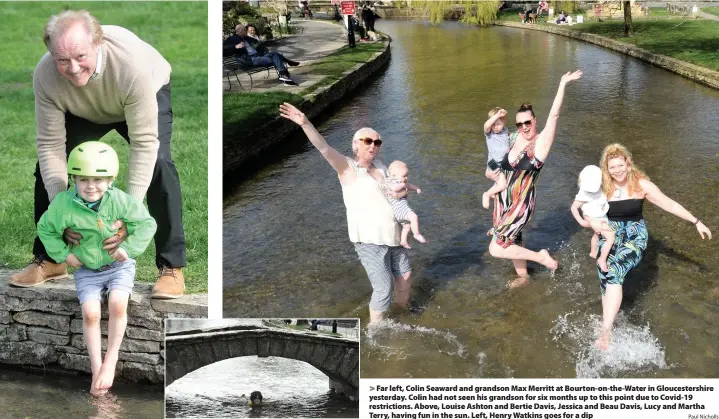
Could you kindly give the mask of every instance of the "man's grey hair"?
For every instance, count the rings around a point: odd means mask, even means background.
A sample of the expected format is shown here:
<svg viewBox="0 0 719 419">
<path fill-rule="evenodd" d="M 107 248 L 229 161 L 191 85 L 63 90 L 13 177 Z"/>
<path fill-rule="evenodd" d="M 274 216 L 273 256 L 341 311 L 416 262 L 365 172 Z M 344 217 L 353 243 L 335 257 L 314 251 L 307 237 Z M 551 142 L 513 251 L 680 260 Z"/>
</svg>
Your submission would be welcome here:
<svg viewBox="0 0 719 419">
<path fill-rule="evenodd" d="M 99 45 L 102 41 L 104 35 L 102 28 L 98 19 L 85 10 L 73 11 L 75 10 L 67 10 L 56 15 L 52 15 L 45 26 L 44 41 L 49 51 L 53 53 L 53 42 L 68 29 L 77 23 L 82 23 L 88 33 L 91 37 L 93 45 Z"/>
</svg>

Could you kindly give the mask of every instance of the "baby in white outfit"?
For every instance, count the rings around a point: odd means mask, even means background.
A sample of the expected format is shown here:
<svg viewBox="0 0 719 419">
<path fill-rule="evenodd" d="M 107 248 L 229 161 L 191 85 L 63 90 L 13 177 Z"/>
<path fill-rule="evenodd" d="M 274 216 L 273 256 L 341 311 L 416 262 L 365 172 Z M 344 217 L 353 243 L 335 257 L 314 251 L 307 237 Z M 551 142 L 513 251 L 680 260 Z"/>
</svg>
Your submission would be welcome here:
<svg viewBox="0 0 719 419">
<path fill-rule="evenodd" d="M 579 191 L 571 207 L 572 213 L 579 224 L 584 227 L 588 227 L 593 228 L 594 232 L 591 242 L 590 256 L 596 259 L 598 251 L 598 235 L 600 234 L 604 237 L 606 241 L 601 254 L 597 260 L 597 263 L 603 272 L 608 272 L 607 262 L 607 258 L 615 240 L 615 233 L 609 223 L 606 215 L 610 205 L 601 189 L 602 177 L 601 169 L 593 165 L 585 167 L 580 174 L 579 179 Z M 583 217 L 577 210 L 581 208 Z"/>
</svg>

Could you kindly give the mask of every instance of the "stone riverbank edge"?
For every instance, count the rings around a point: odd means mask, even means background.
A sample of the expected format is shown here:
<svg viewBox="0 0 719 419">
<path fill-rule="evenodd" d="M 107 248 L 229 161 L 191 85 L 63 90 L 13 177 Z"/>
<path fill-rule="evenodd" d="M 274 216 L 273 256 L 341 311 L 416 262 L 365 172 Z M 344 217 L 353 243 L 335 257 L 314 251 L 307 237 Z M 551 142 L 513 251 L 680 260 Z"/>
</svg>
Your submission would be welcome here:
<svg viewBox="0 0 719 419">
<path fill-rule="evenodd" d="M 225 138 L 223 144 L 223 173 L 227 174 L 242 168 L 243 164 L 261 156 L 273 147 L 281 143 L 292 135 L 300 130 L 298 126 L 279 116 L 279 103 L 278 106 L 278 116 L 270 121 L 245 135 L 230 139 Z M 391 56 L 389 39 L 384 42 L 384 49 L 376 53 L 365 63 L 360 63 L 343 73 L 343 77 L 330 85 L 320 87 L 313 92 L 304 96 L 304 100 L 297 106 L 311 120 L 323 111 L 340 100 L 346 95 L 379 70 L 388 62 Z"/>
<path fill-rule="evenodd" d="M 90 363 L 82 333 L 82 315 L 73 279 L 63 279 L 50 281 L 35 287 L 19 289 L 6 284 L 13 271 L 0 270 L 0 364 L 7 364 L 47 372 L 79 374 L 84 373 L 90 374 Z M 120 350 L 115 377 L 130 381 L 164 385 L 165 369 L 165 347 L 164 318 L 207 318 L 207 294 L 186 295 L 175 300 L 154 300 L 150 298 L 152 288 L 151 284 L 136 283 L 128 307 L 128 325 Z M 102 350 L 106 350 L 108 319 L 107 305 L 103 303 L 101 326 L 102 334 Z"/>
<path fill-rule="evenodd" d="M 670 71 L 718 90 L 719 88 L 719 72 L 673 58 L 653 53 L 633 45 L 593 34 L 580 32 L 559 27 L 550 26 L 528 25 L 519 23 L 496 21 L 494 25 L 542 31 L 561 35 L 591 43 L 626 54 Z"/>
</svg>

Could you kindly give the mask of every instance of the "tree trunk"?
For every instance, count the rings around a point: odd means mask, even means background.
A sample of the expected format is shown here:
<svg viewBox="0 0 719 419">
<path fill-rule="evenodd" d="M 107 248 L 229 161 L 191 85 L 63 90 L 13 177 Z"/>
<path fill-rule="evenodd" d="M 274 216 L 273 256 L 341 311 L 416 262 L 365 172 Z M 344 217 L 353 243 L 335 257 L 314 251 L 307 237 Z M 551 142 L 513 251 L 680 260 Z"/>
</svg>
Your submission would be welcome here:
<svg viewBox="0 0 719 419">
<path fill-rule="evenodd" d="M 631 10 L 631 1 L 623 1 L 624 13 L 624 30 L 625 36 L 630 36 L 633 34 L 633 30 Z"/>
</svg>

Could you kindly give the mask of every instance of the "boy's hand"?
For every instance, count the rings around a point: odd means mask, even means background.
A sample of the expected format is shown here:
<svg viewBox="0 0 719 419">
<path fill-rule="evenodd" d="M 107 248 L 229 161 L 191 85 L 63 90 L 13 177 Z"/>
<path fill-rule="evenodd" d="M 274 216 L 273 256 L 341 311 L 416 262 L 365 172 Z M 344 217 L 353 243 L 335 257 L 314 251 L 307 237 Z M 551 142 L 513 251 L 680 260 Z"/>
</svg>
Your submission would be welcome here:
<svg viewBox="0 0 719 419">
<path fill-rule="evenodd" d="M 65 261 L 65 262 L 68 266 L 75 267 L 79 267 L 83 265 L 77 258 L 74 254 L 70 253 L 67 257 Z"/>
<path fill-rule="evenodd" d="M 502 118 L 506 117 L 507 113 L 507 111 L 503 109 L 500 109 L 498 112 L 499 117 Z"/>
<path fill-rule="evenodd" d="M 110 253 L 110 256 L 115 260 L 119 262 L 123 262 L 129 259 L 129 255 L 127 253 L 125 249 L 118 247 L 115 251 Z"/>
<path fill-rule="evenodd" d="M 421 194 L 421 189 L 419 188 L 417 188 L 416 191 L 417 194 Z"/>
</svg>

